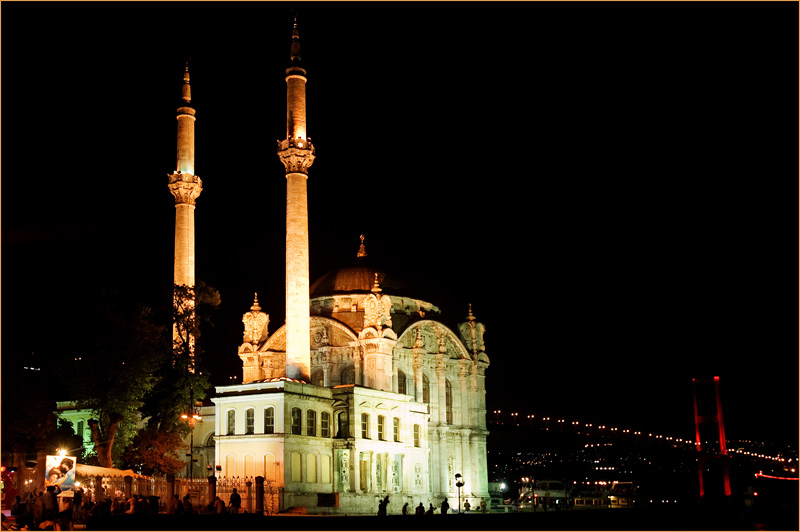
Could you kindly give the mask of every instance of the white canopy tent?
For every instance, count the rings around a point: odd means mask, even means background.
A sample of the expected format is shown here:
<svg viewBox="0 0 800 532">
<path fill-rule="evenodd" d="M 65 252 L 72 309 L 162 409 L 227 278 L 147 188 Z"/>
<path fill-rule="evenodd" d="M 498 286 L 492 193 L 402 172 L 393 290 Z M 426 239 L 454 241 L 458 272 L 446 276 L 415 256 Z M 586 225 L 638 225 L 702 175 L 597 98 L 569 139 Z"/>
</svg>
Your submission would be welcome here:
<svg viewBox="0 0 800 532">
<path fill-rule="evenodd" d="M 76 474 L 85 477 L 101 477 L 108 478 L 129 476 L 133 478 L 142 478 L 149 479 L 150 477 L 138 474 L 129 469 L 127 470 L 121 470 L 113 468 L 108 468 L 97 466 L 93 466 L 81 464 L 76 464 Z"/>
</svg>

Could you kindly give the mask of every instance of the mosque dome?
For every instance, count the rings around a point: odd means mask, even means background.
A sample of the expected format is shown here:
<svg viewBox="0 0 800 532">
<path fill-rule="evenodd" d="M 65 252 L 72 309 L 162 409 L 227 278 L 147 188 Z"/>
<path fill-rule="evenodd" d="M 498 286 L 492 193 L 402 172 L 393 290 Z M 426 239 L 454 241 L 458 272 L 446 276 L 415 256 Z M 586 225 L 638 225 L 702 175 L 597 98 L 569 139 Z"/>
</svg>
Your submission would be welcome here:
<svg viewBox="0 0 800 532">
<path fill-rule="evenodd" d="M 350 265 L 330 271 L 318 278 L 310 287 L 310 299 L 341 294 L 367 294 L 371 292 L 375 284 L 377 273 L 377 281 L 381 289 L 390 293 L 407 295 L 408 285 L 392 273 L 388 273 L 366 254 L 362 237 L 362 243 L 355 261 Z"/>
</svg>

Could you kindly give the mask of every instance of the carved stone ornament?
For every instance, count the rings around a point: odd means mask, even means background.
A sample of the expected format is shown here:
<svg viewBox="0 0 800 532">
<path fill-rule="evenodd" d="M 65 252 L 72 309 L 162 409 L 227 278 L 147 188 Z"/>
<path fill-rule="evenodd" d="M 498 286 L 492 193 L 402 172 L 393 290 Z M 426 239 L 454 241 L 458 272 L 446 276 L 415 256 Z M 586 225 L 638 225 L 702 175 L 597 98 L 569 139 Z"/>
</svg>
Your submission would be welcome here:
<svg viewBox="0 0 800 532">
<path fill-rule="evenodd" d="M 313 329 L 311 338 L 313 347 L 320 347 L 329 345 L 329 338 L 326 326 L 317 329 Z"/>
<path fill-rule="evenodd" d="M 269 318 L 268 314 L 262 312 L 258 302 L 256 293 L 254 304 L 251 307 L 251 311 L 244 314 L 242 319 L 244 326 L 244 333 L 243 342 L 250 343 L 257 347 L 261 341 L 266 340 L 268 333 L 268 328 Z"/>
<path fill-rule="evenodd" d="M 195 205 L 195 201 L 202 191 L 202 181 L 198 176 L 186 173 L 174 173 L 168 175 L 169 181 L 169 188 L 175 199 L 176 205 L 182 204 Z"/>
<path fill-rule="evenodd" d="M 391 327 L 391 314 L 392 302 L 390 296 L 382 295 L 379 299 L 375 294 L 371 294 L 365 298 L 364 303 L 365 314 L 364 315 L 364 327 L 374 327 L 380 331 L 384 325 Z"/>
<path fill-rule="evenodd" d="M 315 149 L 310 140 L 296 139 L 286 139 L 288 140 L 278 141 L 278 154 L 280 159 L 284 166 L 287 173 L 298 173 L 307 174 L 309 169 L 315 158 Z"/>
</svg>

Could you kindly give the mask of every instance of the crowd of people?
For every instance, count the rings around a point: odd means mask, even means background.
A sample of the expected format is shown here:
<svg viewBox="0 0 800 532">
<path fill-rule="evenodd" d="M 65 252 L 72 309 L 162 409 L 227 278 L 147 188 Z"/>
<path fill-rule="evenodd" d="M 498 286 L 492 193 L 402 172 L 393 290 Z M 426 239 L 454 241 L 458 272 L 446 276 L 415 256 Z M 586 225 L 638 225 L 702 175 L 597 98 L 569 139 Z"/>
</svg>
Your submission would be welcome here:
<svg viewBox="0 0 800 532">
<path fill-rule="evenodd" d="M 427 509 L 421 501 L 414 511 L 414 515 L 434 515 L 436 510 L 440 510 L 440 515 L 446 515 L 450 509 L 450 504 L 446 498 L 442 500 L 439 508 L 437 508 L 431 503 Z M 387 496 L 379 502 L 378 516 L 383 516 L 387 515 L 387 507 L 389 503 L 389 497 Z M 481 498 L 477 510 L 482 513 L 487 513 L 487 504 L 484 498 Z M 463 506 L 464 513 L 470 513 L 472 507 L 468 499 L 465 499 Z M 401 515 L 408 515 L 409 511 L 408 506 L 408 502 L 402 506 Z"/>
</svg>

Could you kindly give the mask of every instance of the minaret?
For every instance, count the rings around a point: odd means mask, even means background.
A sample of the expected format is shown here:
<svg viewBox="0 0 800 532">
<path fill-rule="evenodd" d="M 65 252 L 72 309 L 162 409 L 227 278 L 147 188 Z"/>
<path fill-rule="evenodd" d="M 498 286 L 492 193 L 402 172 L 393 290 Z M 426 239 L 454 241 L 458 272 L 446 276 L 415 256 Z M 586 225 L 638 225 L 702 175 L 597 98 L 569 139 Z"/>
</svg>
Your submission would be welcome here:
<svg viewBox="0 0 800 532">
<path fill-rule="evenodd" d="M 188 60 L 183 77 L 181 101 L 177 111 L 177 152 L 176 169 L 169 177 L 169 188 L 175 199 L 176 216 L 175 230 L 174 285 L 185 286 L 193 290 L 195 286 L 195 240 L 194 219 L 195 201 L 202 190 L 202 180 L 194 174 L 195 168 L 195 149 L 194 136 L 195 110 L 191 105 L 191 93 Z M 188 300 L 181 303 L 192 313 L 195 302 L 192 295 Z M 190 352 L 193 356 L 193 338 L 188 338 Z M 179 334 L 174 323 L 174 340 L 179 340 Z"/>
<path fill-rule="evenodd" d="M 286 377 L 310 382 L 310 325 L 308 215 L 307 186 L 308 170 L 315 157 L 315 150 L 307 135 L 305 98 L 306 70 L 300 67 L 300 53 L 299 34 L 295 17 L 292 35 L 290 66 L 286 69 L 287 97 L 287 120 L 286 139 L 278 142 L 278 154 L 285 167 L 287 184 L 286 233 Z"/>
</svg>

